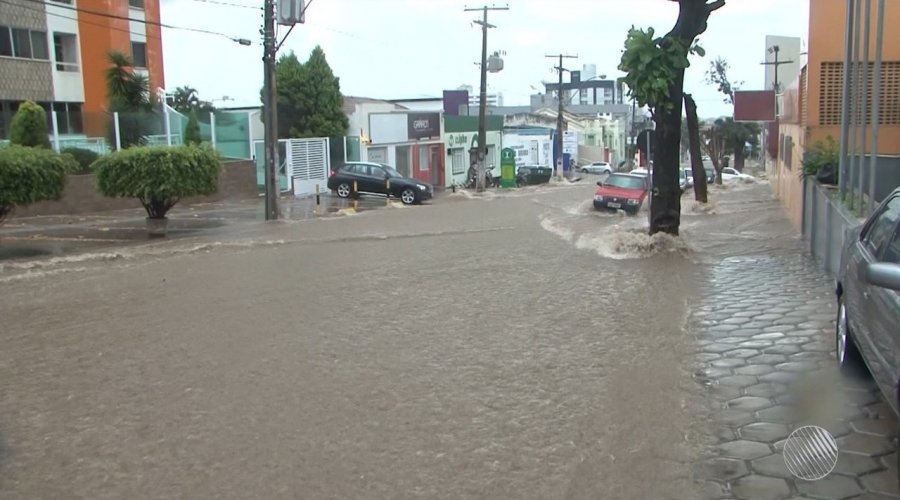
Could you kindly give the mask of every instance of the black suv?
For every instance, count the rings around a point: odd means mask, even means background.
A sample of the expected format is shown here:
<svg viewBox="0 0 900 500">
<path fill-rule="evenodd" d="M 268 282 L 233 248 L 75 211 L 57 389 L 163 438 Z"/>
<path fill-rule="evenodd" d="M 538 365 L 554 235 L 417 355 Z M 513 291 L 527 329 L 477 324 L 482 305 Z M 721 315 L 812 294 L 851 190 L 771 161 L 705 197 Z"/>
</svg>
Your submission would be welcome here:
<svg viewBox="0 0 900 500">
<path fill-rule="evenodd" d="M 328 189 L 334 192 L 341 198 L 346 198 L 361 193 L 386 195 L 390 189 L 390 196 L 398 198 L 406 205 L 415 204 L 433 198 L 433 189 L 431 185 L 418 180 L 405 177 L 392 167 L 384 164 L 364 162 L 348 162 L 338 167 L 331 175 L 327 182 Z"/>
</svg>

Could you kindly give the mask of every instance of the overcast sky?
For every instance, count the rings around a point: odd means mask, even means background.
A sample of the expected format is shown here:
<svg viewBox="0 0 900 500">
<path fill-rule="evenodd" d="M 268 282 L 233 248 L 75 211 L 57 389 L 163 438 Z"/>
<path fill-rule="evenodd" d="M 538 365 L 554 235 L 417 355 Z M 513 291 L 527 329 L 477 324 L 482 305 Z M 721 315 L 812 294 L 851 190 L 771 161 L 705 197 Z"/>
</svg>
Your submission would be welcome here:
<svg viewBox="0 0 900 500">
<path fill-rule="evenodd" d="M 312 0 L 307 12 L 307 23 L 296 27 L 281 51 L 295 51 L 303 61 L 316 43 L 322 46 L 345 95 L 385 98 L 402 98 L 440 96 L 442 91 L 466 84 L 479 88 L 480 28 L 471 24 L 481 13 L 465 12 L 463 7 L 484 5 L 464 0 Z M 488 51 L 506 51 L 504 72 L 489 75 L 489 89 L 503 93 L 505 105 L 528 104 L 528 96 L 545 81 L 557 79 L 545 54 L 564 52 L 580 56 L 566 62 L 567 68 L 580 69 L 583 64 L 596 64 L 598 73 L 614 78 L 620 75 L 617 69 L 626 32 L 633 25 L 669 31 L 677 16 L 677 3 L 663 0 L 509 0 L 495 5 L 509 5 L 510 11 L 490 12 L 489 22 L 498 27 L 489 31 Z M 712 14 L 708 30 L 699 40 L 707 52 L 706 58 L 693 58 L 684 89 L 695 94 L 702 116 L 731 115 L 731 109 L 703 79 L 710 60 L 721 55 L 732 65 L 733 79 L 745 81 L 745 90 L 762 88 L 764 77 L 765 38 L 766 34 L 805 37 L 808 25 L 808 0 L 727 0 L 726 6 Z M 166 79 L 168 89 L 190 84 L 207 100 L 228 96 L 236 100 L 226 105 L 258 105 L 262 80 L 261 45 L 240 46 L 227 38 L 172 29 L 163 30 Z M 260 42 L 261 10 L 255 9 L 263 0 L 161 0 L 163 23 L 212 31 Z"/>
</svg>

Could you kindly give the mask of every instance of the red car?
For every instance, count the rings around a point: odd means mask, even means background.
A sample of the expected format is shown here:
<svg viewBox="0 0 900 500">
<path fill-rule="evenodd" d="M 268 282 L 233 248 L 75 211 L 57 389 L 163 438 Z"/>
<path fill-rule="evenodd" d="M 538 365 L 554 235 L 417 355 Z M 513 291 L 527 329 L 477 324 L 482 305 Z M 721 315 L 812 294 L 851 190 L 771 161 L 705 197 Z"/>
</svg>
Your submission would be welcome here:
<svg viewBox="0 0 900 500">
<path fill-rule="evenodd" d="M 604 181 L 597 182 L 598 188 L 594 196 L 593 206 L 598 210 L 607 209 L 622 210 L 633 215 L 638 212 L 647 195 L 648 189 L 648 180 L 646 176 L 618 173 L 610 174 Z"/>
</svg>

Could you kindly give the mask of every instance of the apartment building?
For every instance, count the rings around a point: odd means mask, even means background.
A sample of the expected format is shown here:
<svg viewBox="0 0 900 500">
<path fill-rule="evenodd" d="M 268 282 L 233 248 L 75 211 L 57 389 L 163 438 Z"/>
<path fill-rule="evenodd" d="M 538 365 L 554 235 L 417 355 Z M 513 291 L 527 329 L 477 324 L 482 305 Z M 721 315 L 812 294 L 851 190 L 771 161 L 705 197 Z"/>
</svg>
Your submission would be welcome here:
<svg viewBox="0 0 900 500">
<path fill-rule="evenodd" d="M 0 139 L 8 138 L 10 120 L 24 100 L 33 100 L 46 109 L 52 126 L 51 112 L 55 112 L 59 134 L 103 136 L 107 124 L 104 114 L 107 105 L 105 79 L 108 52 L 115 50 L 131 55 L 137 71 L 144 72 L 150 80 L 152 90 L 164 86 L 164 79 L 159 0 L 6 0 L 0 3 Z"/>
</svg>

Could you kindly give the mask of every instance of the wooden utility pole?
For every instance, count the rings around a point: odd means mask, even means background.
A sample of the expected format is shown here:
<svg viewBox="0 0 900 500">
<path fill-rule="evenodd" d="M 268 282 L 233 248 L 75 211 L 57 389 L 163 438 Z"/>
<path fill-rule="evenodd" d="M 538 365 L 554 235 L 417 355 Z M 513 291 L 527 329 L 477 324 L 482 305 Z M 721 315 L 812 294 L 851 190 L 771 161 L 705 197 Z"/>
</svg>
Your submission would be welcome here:
<svg viewBox="0 0 900 500">
<path fill-rule="evenodd" d="M 573 59 L 579 57 L 576 55 L 569 55 L 561 53 L 560 54 L 546 55 L 547 58 L 558 58 L 558 64 L 555 68 L 558 72 L 558 90 L 557 94 L 558 100 L 558 113 L 556 137 L 556 147 L 558 154 L 558 160 L 557 177 L 562 178 L 563 166 L 563 139 L 564 119 L 563 114 L 564 110 L 563 87 L 563 74 L 567 71 L 571 71 L 563 67 L 563 59 Z"/>
<path fill-rule="evenodd" d="M 275 30 L 275 0 L 264 0 L 264 53 L 263 57 L 264 67 L 264 139 L 265 220 L 274 220 L 278 218 L 278 197 L 279 191 L 277 181 L 278 155 L 278 138 L 277 115 L 276 84 L 275 72 L 277 48 Z"/>
<path fill-rule="evenodd" d="M 497 27 L 488 23 L 488 11 L 510 10 L 508 7 L 483 6 L 479 8 L 465 8 L 464 11 L 481 11 L 483 14 L 482 20 L 477 20 L 473 22 L 482 26 L 482 46 L 480 70 L 480 90 L 479 113 L 478 147 L 477 156 L 477 171 L 476 192 L 482 192 L 485 188 L 485 160 L 487 151 L 486 138 L 486 126 L 485 122 L 486 108 L 487 78 L 487 37 L 488 29 Z"/>
</svg>

